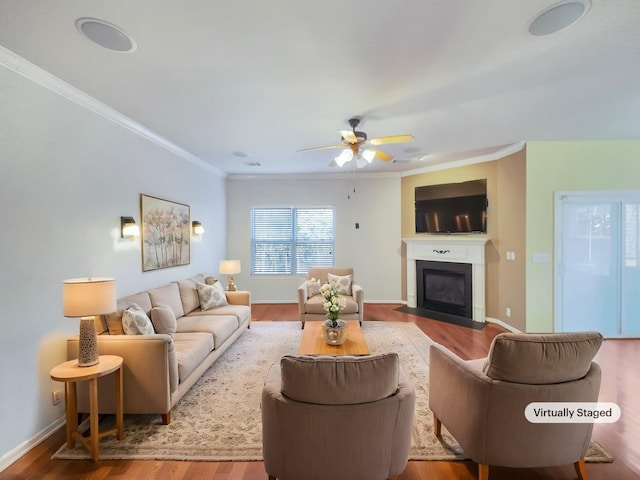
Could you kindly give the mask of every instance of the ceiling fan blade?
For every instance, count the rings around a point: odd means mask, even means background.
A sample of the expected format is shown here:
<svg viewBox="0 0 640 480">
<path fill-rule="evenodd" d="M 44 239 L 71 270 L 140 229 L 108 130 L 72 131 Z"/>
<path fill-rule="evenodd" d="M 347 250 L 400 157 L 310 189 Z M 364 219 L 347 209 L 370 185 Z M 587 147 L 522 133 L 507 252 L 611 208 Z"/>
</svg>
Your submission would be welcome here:
<svg viewBox="0 0 640 480">
<path fill-rule="evenodd" d="M 347 142 L 352 144 L 354 143 L 358 143 L 358 139 L 355 134 L 351 131 L 343 130 L 344 131 L 340 131 L 340 133 L 343 139 Z"/>
<path fill-rule="evenodd" d="M 372 149 L 374 150 L 376 154 L 376 158 L 382 161 L 389 161 L 393 158 L 392 155 L 389 154 L 383 151 L 376 149 Z"/>
<path fill-rule="evenodd" d="M 400 143 L 409 142 L 413 140 L 414 136 L 410 134 L 401 134 L 403 135 L 398 135 L 382 137 L 374 138 L 369 140 L 368 143 L 372 145 L 378 145 L 394 143 Z"/>
<path fill-rule="evenodd" d="M 316 147 L 298 150 L 295 152 L 303 152 L 321 150 L 331 149 L 340 148 L 344 148 L 348 147 L 344 144 L 337 144 L 339 145 L 324 146 L 320 147 Z"/>
</svg>

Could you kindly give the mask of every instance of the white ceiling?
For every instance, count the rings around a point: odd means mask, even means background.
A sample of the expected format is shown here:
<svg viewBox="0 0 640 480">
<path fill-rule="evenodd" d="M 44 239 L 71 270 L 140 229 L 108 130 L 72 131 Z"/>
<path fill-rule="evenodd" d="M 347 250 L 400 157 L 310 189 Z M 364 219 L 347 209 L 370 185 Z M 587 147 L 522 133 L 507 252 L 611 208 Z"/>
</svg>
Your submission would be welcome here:
<svg viewBox="0 0 640 480">
<path fill-rule="evenodd" d="M 550 36 L 534 37 L 526 29 L 536 14 L 557 3 L 553 0 L 141 0 L 0 0 L 0 45 L 114 109 L 181 148 L 230 174 L 258 174 L 338 172 L 328 164 L 340 150 L 295 153 L 299 149 L 340 143 L 339 130 L 349 129 L 347 119 L 362 116 L 361 129 L 371 137 L 410 133 L 416 137 L 412 143 L 383 146 L 398 162 L 373 161 L 366 172 L 401 172 L 495 152 L 524 141 L 637 139 L 640 135 L 640 0 L 591 0 L 587 14 L 570 27 Z M 113 52 L 89 41 L 74 27 L 77 18 L 94 17 L 118 26 L 137 42 L 132 53 Z M 258 162 L 261 166 L 247 166 L 245 162 Z"/>
</svg>

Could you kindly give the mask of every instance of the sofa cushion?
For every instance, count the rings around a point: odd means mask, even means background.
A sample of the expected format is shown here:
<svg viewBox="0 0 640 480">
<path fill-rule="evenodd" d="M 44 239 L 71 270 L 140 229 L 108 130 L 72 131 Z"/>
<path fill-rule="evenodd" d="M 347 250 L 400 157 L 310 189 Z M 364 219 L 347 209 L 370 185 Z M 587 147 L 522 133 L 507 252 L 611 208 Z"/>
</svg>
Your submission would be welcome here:
<svg viewBox="0 0 640 480">
<path fill-rule="evenodd" d="M 238 329 L 238 319 L 234 316 L 208 315 L 209 316 L 201 315 L 193 316 L 189 315 L 181 318 L 178 322 L 177 333 L 196 332 L 206 332 L 211 335 L 214 340 L 213 348 L 217 348 L 233 334 Z"/>
<path fill-rule="evenodd" d="M 316 295 L 316 296 L 309 298 L 306 303 L 305 306 L 306 313 L 313 314 L 326 314 L 323 307 L 324 303 L 324 298 L 320 295 Z M 342 313 L 345 314 L 358 313 L 358 306 L 357 302 L 352 298 L 354 297 L 344 295 L 343 298 L 345 301 L 345 308 Z"/>
<path fill-rule="evenodd" d="M 313 278 L 311 279 L 306 281 L 307 291 L 307 297 L 311 297 L 320 293 L 321 283 L 319 279 L 315 279 Z"/>
<path fill-rule="evenodd" d="M 122 324 L 122 314 L 125 309 L 134 304 L 140 306 L 145 313 L 149 314 L 152 307 L 151 300 L 147 292 L 141 292 L 136 294 L 130 295 L 117 300 L 117 311 L 104 316 L 110 335 L 124 335 L 125 333 Z"/>
<path fill-rule="evenodd" d="M 227 304 L 227 301 L 224 290 L 220 282 L 216 282 L 215 284 L 209 285 L 202 283 L 197 283 L 196 285 L 200 301 L 200 306 L 202 310 L 208 310 L 215 307 Z"/>
<path fill-rule="evenodd" d="M 179 382 L 183 382 L 204 360 L 213 349 L 213 338 L 210 334 L 201 332 L 192 332 L 188 333 L 176 333 L 174 339 L 175 349 L 178 367 Z"/>
<path fill-rule="evenodd" d="M 159 334 L 167 334 L 173 337 L 176 332 L 177 326 L 177 321 L 174 313 L 168 306 L 160 305 L 152 308 L 150 316 L 155 332 Z"/>
<path fill-rule="evenodd" d="M 155 332 L 150 319 L 142 308 L 136 304 L 133 304 L 123 311 L 122 318 L 122 324 L 125 334 L 130 335 L 153 335 Z"/>
<path fill-rule="evenodd" d="M 327 273 L 328 283 L 334 284 L 337 288 L 339 294 L 346 295 L 352 295 L 352 275 L 347 275 L 343 276 L 335 275 L 331 273 Z"/>
<path fill-rule="evenodd" d="M 177 319 L 184 315 L 184 311 L 180 295 L 178 284 L 174 282 L 173 283 L 160 287 L 148 290 L 152 306 L 167 305 L 173 311 Z"/>
<path fill-rule="evenodd" d="M 250 320 L 251 308 L 246 305 L 237 305 L 227 304 L 227 305 L 215 307 L 208 310 L 196 310 L 190 313 L 189 316 L 216 315 L 235 316 L 238 321 L 238 326 Z"/>
<path fill-rule="evenodd" d="M 183 307 L 184 315 L 188 314 L 192 311 L 200 307 L 200 300 L 197 289 L 196 283 L 205 283 L 205 279 L 204 275 L 200 274 L 189 278 L 175 282 L 178 284 L 180 296 Z"/>
<path fill-rule="evenodd" d="M 189 279 L 177 281 L 181 301 L 183 308 L 184 314 L 186 315 L 195 309 L 200 307 L 200 301 L 197 290 L 196 284 L 193 280 Z"/>
<path fill-rule="evenodd" d="M 398 389 L 400 365 L 398 353 L 387 353 L 360 357 L 350 356 L 318 356 L 286 355 L 281 360 L 281 393 L 292 400 L 309 403 L 331 405 L 341 405 L 373 402 L 393 395 Z"/>
<path fill-rule="evenodd" d="M 493 340 L 484 370 L 485 374 L 492 379 L 525 384 L 553 384 L 571 381 L 584 377 L 589 370 L 592 361 L 602 342 L 602 335 L 598 332 L 578 332 L 574 333 L 540 334 L 527 334 L 503 333 L 496 336 Z"/>
</svg>

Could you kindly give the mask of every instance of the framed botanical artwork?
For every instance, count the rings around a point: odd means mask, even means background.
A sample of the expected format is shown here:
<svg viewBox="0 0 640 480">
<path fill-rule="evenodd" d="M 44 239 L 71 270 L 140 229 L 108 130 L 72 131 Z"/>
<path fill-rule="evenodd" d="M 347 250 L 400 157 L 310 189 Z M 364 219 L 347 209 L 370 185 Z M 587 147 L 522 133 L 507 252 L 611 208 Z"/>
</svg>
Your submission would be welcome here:
<svg viewBox="0 0 640 480">
<path fill-rule="evenodd" d="M 190 207 L 183 204 L 147 195 L 141 193 L 141 217 L 142 231 L 141 235 L 142 249 L 142 271 L 148 271 L 190 264 Z"/>
</svg>

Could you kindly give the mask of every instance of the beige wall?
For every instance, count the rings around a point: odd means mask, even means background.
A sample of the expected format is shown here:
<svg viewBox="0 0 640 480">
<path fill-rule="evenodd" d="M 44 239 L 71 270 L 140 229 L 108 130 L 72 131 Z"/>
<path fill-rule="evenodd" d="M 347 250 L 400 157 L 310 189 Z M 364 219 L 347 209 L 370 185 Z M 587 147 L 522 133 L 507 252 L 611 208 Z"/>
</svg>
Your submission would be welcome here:
<svg viewBox="0 0 640 480">
<path fill-rule="evenodd" d="M 526 233 L 526 288 L 527 332 L 552 332 L 554 327 L 554 194 L 558 191 L 638 190 L 640 186 L 640 141 L 590 141 L 586 142 L 527 142 L 526 180 L 527 184 L 526 215 L 527 222 Z M 535 263 L 531 260 L 534 253 L 548 254 L 548 262 Z"/>
<path fill-rule="evenodd" d="M 414 190 L 416 186 L 455 182 L 486 178 L 489 207 L 487 213 L 487 235 L 490 239 L 486 248 L 486 316 L 503 321 L 523 331 L 525 326 L 525 275 L 524 271 L 525 233 L 525 175 L 526 169 L 525 152 L 521 151 L 499 160 L 402 177 L 401 188 L 401 229 L 403 238 L 419 237 L 425 234 L 415 234 L 414 205 Z M 406 299 L 406 252 L 403 248 L 402 254 L 403 268 L 403 299 Z M 516 261 L 506 261 L 506 249 L 516 252 Z M 511 308 L 512 315 L 508 319 L 505 314 L 507 306 Z"/>
</svg>

